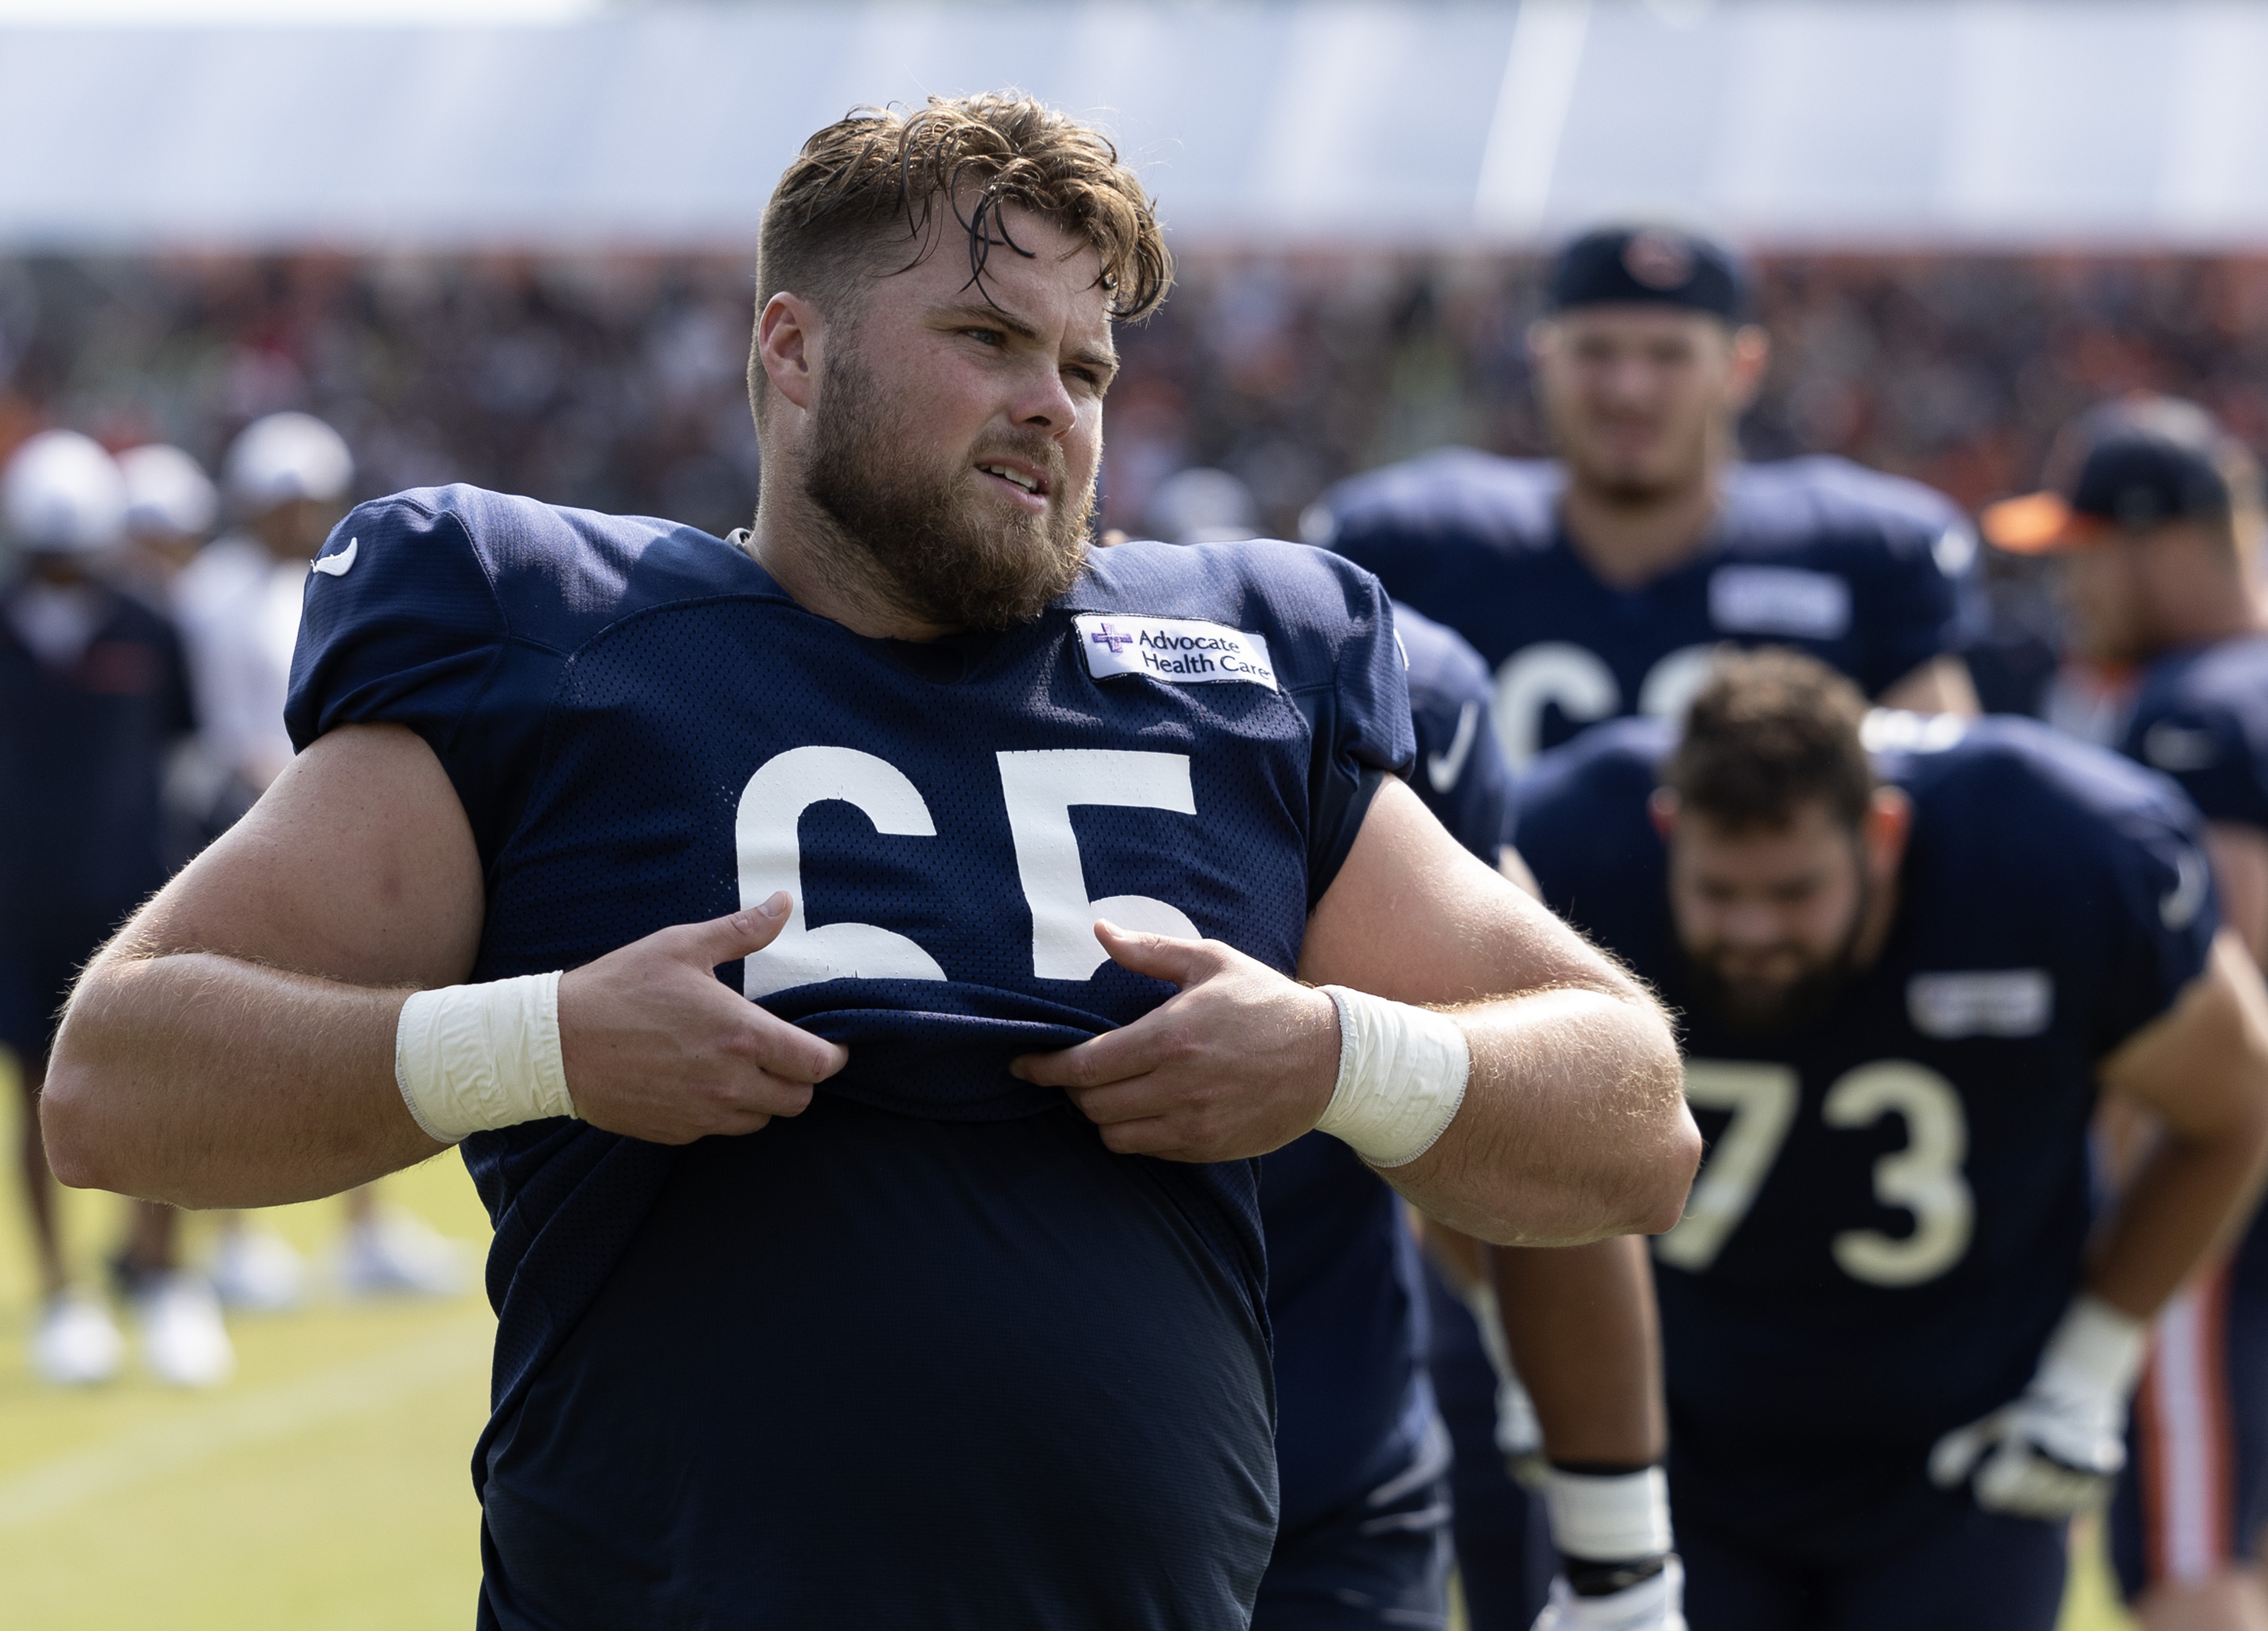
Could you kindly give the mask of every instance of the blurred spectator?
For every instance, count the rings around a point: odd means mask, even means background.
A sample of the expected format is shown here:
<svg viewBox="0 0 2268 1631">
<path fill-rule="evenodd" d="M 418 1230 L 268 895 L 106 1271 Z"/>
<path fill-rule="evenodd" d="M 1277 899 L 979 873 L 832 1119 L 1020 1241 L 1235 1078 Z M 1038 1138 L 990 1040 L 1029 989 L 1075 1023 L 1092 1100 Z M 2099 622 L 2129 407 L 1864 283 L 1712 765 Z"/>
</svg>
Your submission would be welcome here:
<svg viewBox="0 0 2268 1631">
<path fill-rule="evenodd" d="M 166 755 L 193 722 L 175 631 L 158 612 L 105 581 L 97 562 L 123 542 L 129 499 L 116 464 L 92 440 L 70 432 L 49 431 L 26 440 L 0 475 L 0 522 L 25 565 L 0 601 L 0 1040 L 14 1052 L 26 1096 L 20 1162 L 34 1226 L 44 1304 L 33 1340 L 33 1365 L 52 1384 L 81 1384 L 106 1380 L 119 1368 L 123 1343 L 105 1304 L 90 1290 L 70 1286 L 36 1108 L 56 1014 L 74 977 L 124 916 L 165 878 L 159 787 Z M 173 1210 L 137 1201 L 132 1236 L 117 1266 L 140 1322 L 145 1362 L 160 1379 L 180 1385 L 213 1386 L 232 1373 L 234 1356 L 210 1286 L 178 1270 Z"/>
<path fill-rule="evenodd" d="M 173 580 L 173 596 L 195 686 L 202 755 L 212 774 L 202 825 L 215 837 L 242 816 L 289 763 L 294 753 L 283 718 L 309 565 L 348 506 L 355 462 L 345 441 L 330 425 L 304 412 L 284 410 L 261 417 L 235 438 L 223 468 L 223 490 L 236 527 L 198 553 Z M 348 1194 L 349 1227 L 339 1265 L 345 1288 L 358 1294 L 452 1295 L 462 1276 L 453 1248 L 415 1218 L 381 1212 L 367 1185 Z M 233 1213 L 224 1215 L 213 1264 L 213 1281 L 230 1307 L 276 1310 L 296 1303 L 303 1290 L 303 1266 L 288 1243 Z"/>
<path fill-rule="evenodd" d="M 318 414 L 345 436 L 364 494 L 460 479 L 571 505 L 670 516 L 720 534 L 748 520 L 759 476 L 738 358 L 750 314 L 749 265 L 733 256 L 346 258 L 306 256 L 0 260 L 0 454 L 43 424 L 72 424 L 118 446 L 162 438 L 209 461 L 251 420 L 286 409 Z M 1775 335 L 1773 369 L 1743 435 L 1756 457 L 1830 451 L 1925 481 L 1971 506 L 2026 488 L 2056 427 L 2091 402 L 2134 387 L 2194 396 L 2253 446 L 2268 449 L 2268 258 L 1767 255 L 1757 260 L 1760 315 Z M 1546 452 L 1529 391 L 1523 333 L 1540 306 L 1541 260 L 1522 256 L 1190 254 L 1180 289 L 1156 318 L 1120 336 L 1126 366 L 1110 397 L 1106 524 L 1143 532 L 1160 484 L 1187 468 L 1225 471 L 1252 494 L 1256 531 L 1298 537 L 1300 510 L 1339 476 L 1450 441 L 1513 454 Z M 2027 563 L 1986 563 L 1997 620 L 1973 668 L 1994 703 L 2026 705 L 2045 682 L 2047 608 Z"/>
<path fill-rule="evenodd" d="M 160 604 L 169 598 L 172 581 L 211 534 L 217 514 L 218 495 L 202 469 L 184 450 L 158 442 L 131 447 L 116 458 L 127 494 L 126 535 L 129 547 L 119 561 L 120 577 Z"/>
<path fill-rule="evenodd" d="M 1233 541 L 1256 536 L 1259 509 L 1248 485 L 1225 471 L 1204 468 L 1183 469 L 1161 481 L 1151 495 L 1144 528 L 1148 535 L 1166 542 L 1184 544 Z"/>
</svg>

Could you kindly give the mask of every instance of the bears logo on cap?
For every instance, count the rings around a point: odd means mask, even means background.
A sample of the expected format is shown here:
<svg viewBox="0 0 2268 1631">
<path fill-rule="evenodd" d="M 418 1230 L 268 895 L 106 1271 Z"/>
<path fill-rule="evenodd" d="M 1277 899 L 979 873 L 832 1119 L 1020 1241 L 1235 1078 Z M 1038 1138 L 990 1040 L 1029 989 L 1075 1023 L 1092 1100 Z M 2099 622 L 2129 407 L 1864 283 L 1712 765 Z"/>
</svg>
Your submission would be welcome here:
<svg viewBox="0 0 2268 1631">
<path fill-rule="evenodd" d="M 1691 245 L 1679 235 L 1658 229 L 1647 229 L 1633 234 L 1624 247 L 1621 257 L 1625 269 L 1635 281 L 1648 288 L 1666 292 L 1682 288 L 1693 277 L 1697 259 Z"/>
</svg>

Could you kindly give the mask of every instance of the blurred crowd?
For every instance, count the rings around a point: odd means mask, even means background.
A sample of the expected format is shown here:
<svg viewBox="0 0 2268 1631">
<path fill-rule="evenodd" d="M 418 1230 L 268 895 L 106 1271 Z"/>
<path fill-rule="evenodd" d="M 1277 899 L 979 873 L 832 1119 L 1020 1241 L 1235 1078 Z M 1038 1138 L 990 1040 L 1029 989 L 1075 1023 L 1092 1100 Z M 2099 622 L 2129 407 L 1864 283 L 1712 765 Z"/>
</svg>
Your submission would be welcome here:
<svg viewBox="0 0 2268 1631">
<path fill-rule="evenodd" d="M 672 516 L 721 533 L 747 519 L 758 476 L 742 377 L 751 284 L 747 257 L 356 259 L 302 255 L 285 258 L 0 259 L 0 454 L 45 424 L 82 429 L 115 449 L 153 439 L 181 446 L 210 467 L 246 424 L 276 410 L 306 410 L 339 428 L 354 452 L 359 494 L 457 479 L 572 505 Z M 2132 387 L 2195 398 L 2246 440 L 2268 447 L 2268 259 L 1767 256 L 1758 262 L 1759 314 L 1777 342 L 1771 377 L 1744 432 L 1754 457 L 1829 450 L 1927 481 L 1971 506 L 2032 486 L 2051 432 L 2086 405 Z M 1542 451 L 1522 337 L 1539 305 L 1543 262 L 1532 257 L 1192 256 L 1161 314 L 1121 336 L 1128 366 L 1113 396 L 1105 500 L 1109 524 L 1143 531 L 1160 482 L 1186 466 L 1228 470 L 1250 491 L 1261 530 L 1295 536 L 1300 510 L 1339 476 L 1449 442 L 1512 454 Z"/>
</svg>

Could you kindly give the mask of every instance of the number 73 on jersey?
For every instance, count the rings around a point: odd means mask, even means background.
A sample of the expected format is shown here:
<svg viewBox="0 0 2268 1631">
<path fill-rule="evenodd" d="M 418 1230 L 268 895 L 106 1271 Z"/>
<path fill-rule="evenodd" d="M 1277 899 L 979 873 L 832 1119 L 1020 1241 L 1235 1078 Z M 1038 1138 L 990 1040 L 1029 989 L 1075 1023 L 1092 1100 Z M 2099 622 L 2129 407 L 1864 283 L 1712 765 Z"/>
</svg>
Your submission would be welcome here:
<svg viewBox="0 0 2268 1631">
<path fill-rule="evenodd" d="M 1962 1170 L 1969 1144 L 1966 1120 L 1959 1094 L 1943 1074 L 1912 1061 L 1890 1059 L 1859 1065 L 1836 1080 L 1821 1101 L 1820 1116 L 1829 1128 L 1856 1131 L 1894 1113 L 1904 1122 L 1908 1143 L 1875 1162 L 1872 1193 L 1881 1206 L 1910 1213 L 1913 1229 L 1903 1237 L 1865 1228 L 1839 1231 L 1830 1243 L 1833 1259 L 1845 1273 L 1867 1284 L 1893 1288 L 1919 1285 L 1948 1272 L 1966 1253 L 1974 1229 L 1974 1197 Z M 1729 1112 L 1730 1119 L 1712 1147 L 1679 1224 L 1656 1242 L 1656 1256 L 1665 1264 L 1696 1273 L 1708 1270 L 1753 1207 L 1795 1125 L 1802 1095 L 1797 1070 L 1782 1064 L 1691 1059 L 1685 1071 L 1687 1098 L 1696 1109 Z"/>
</svg>

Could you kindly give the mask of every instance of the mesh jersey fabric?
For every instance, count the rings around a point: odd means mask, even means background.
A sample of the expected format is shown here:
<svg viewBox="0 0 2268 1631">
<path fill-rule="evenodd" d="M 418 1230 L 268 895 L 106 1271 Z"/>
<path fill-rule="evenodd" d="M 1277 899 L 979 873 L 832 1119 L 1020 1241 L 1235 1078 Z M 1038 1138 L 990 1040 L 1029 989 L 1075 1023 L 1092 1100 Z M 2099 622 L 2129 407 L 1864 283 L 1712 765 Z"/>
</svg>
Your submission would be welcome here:
<svg viewBox="0 0 2268 1631">
<path fill-rule="evenodd" d="M 1383 597 L 1367 576 L 1296 544 L 1112 549 L 1055 608 L 975 654 L 954 684 L 794 605 L 742 551 L 692 530 L 454 488 L 401 495 L 350 513 L 327 550 L 359 544 L 350 572 L 310 579 L 288 719 L 297 744 L 351 722 L 405 724 L 433 747 L 466 808 L 484 865 L 489 911 L 475 979 L 575 965 L 668 924 L 711 918 L 786 883 L 799 907 L 779 943 L 718 977 L 850 1049 L 852 1062 L 797 1121 L 677 1152 L 556 1120 L 475 1137 L 464 1152 L 498 1229 L 488 1280 L 499 1315 L 494 1414 L 474 1468 L 488 1509 L 486 1611 L 498 1625 L 673 1621 L 669 1614 L 869 1616 L 906 1625 L 1056 1623 L 1078 1603 L 1114 1602 L 1108 1624 L 1230 1624 L 1248 1601 L 1273 1517 L 1262 1258 L 1253 1162 L 1199 1166 L 1111 1156 L 1058 1096 L 1005 1074 L 1014 1054 L 1065 1045 L 1147 1013 L 1171 990 L 1115 966 L 1070 972 L 1044 926 L 1102 903 L 1170 911 L 1283 971 L 1294 967 L 1309 905 L 1350 845 L 1368 789 L 1411 755 L 1409 705 Z M 1263 639 L 1277 683 L 1182 683 L 1108 671 L 1086 647 L 1079 617 L 1206 622 Z M 646 1391 L 630 1380 L 755 1310 L 778 1331 L 815 1319 L 860 1387 L 793 1371 L 806 1396 L 794 1418 L 749 1413 L 749 1388 L 789 1362 L 762 1341 Z M 909 1300 L 943 1325 L 900 1330 L 865 1295 L 881 1266 L 919 1260 L 957 1280 L 953 1297 Z M 885 1463 L 922 1524 L 852 1542 L 840 1519 Z M 1085 1529 L 1071 1516 L 1105 1467 L 1147 1500 Z M 955 1548 L 1002 1561 L 999 1534 L 1015 1535 L 1013 1583 L 927 1567 Z M 811 1235 L 797 1218 L 836 1220 L 810 1263 L 735 1243 Z M 953 1367 L 950 1399 L 924 1358 L 960 1346 L 990 1362 Z M 1006 1421 L 1029 1453 L 1014 1467 L 993 1452 Z M 616 1418 L 604 1431 L 560 1437 L 589 1408 Z M 985 1167 L 1018 1175 L 1001 1189 L 965 1181 Z M 1089 1249 L 1083 1280 L 1062 1273 L 1070 1245 Z M 1153 1417 L 1171 1399 L 1186 1417 L 1167 1437 Z M 659 1532 L 633 1517 L 649 1508 L 681 1517 Z M 766 1464 L 751 1479 L 725 1445 Z"/>
<path fill-rule="evenodd" d="M 2202 864 L 2195 813 L 2163 778 L 2021 719 L 1955 723 L 1897 715 L 1910 742 L 1877 756 L 1881 774 L 1909 793 L 1915 812 L 1892 927 L 1880 956 L 1810 1021 L 1775 1034 L 1729 1030 L 1698 998 L 1668 921 L 1663 846 L 1646 808 L 1673 733 L 1655 720 L 1605 725 L 1544 759 L 1519 792 L 1513 836 L 1554 907 L 1627 960 L 1683 1018 L 1690 1096 L 1717 1161 L 1742 1105 L 1775 1128 L 1779 1141 L 1712 1249 L 1657 1242 L 1675 1502 L 1746 1545 L 1828 1564 L 1873 1555 L 1927 1529 L 1967 1497 L 1931 1487 L 1923 1464 L 1936 1437 L 2016 1396 L 2074 1290 L 2095 1210 L 2088 1141 L 2097 1062 L 2170 1006 L 2203 968 L 2219 915 Z"/>
<path fill-rule="evenodd" d="M 1346 479 L 1321 500 L 1318 540 L 1378 574 L 1392 594 L 1469 640 L 1496 675 L 1496 726 L 1514 771 L 1595 721 L 1633 713 L 1675 718 L 1699 681 L 1709 650 L 1719 643 L 1793 645 L 1849 675 L 1874 696 L 1959 642 L 1975 552 L 1974 538 L 1959 508 L 1933 490 L 1827 455 L 1727 468 L 1719 513 L 1701 551 L 1644 584 L 1625 589 L 1602 581 L 1574 550 L 1557 515 L 1565 472 L 1556 461 L 1507 459 L 1454 448 Z"/>
</svg>

